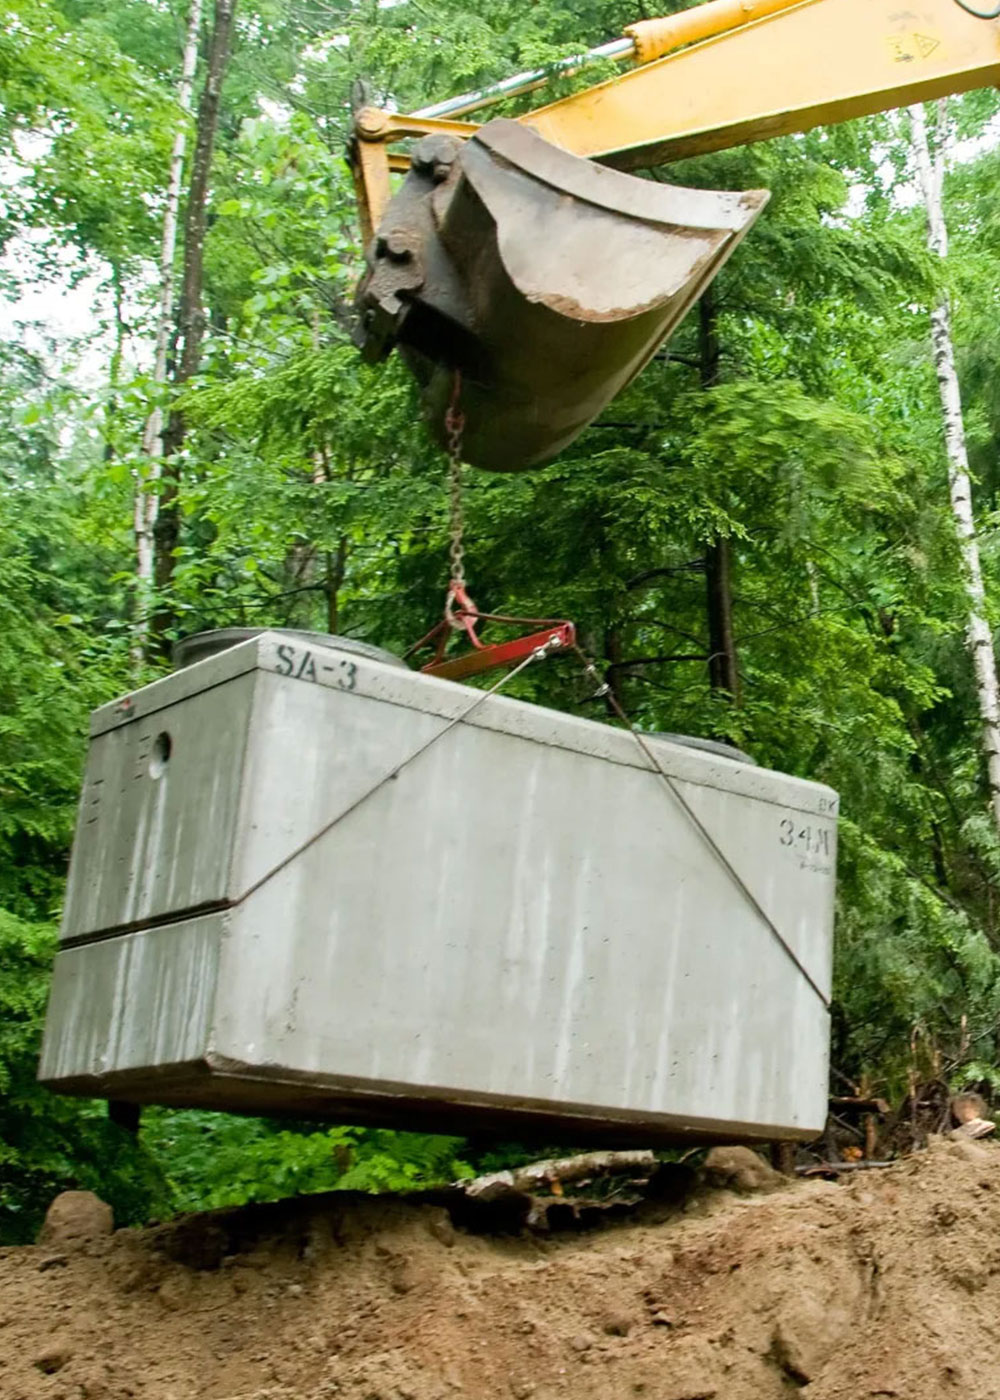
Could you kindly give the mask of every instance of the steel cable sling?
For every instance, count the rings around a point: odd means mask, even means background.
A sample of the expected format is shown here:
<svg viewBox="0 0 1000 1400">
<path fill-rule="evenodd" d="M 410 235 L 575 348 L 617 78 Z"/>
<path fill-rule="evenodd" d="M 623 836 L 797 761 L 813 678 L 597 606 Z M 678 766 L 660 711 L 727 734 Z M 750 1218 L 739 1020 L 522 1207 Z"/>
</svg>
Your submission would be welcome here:
<svg viewBox="0 0 1000 1400">
<path fill-rule="evenodd" d="M 580 659 L 585 671 L 598 685 L 597 695 L 606 699 L 633 737 L 649 764 L 649 768 L 661 778 L 667 790 L 706 843 L 718 862 L 768 929 L 781 948 L 829 1013 L 831 1003 L 803 963 L 684 796 L 676 782 L 663 767 L 643 736 L 624 711 L 607 681 L 601 678 L 595 666 L 578 645 L 573 648 Z"/>
<path fill-rule="evenodd" d="M 655 753 L 621 707 L 606 680 L 602 679 L 594 664 L 578 646 L 573 646 L 586 674 L 598 683 L 597 695 L 606 698 L 646 759 L 649 769 L 661 779 L 666 789 L 750 906 L 829 1013 L 830 1001 L 687 800 L 672 777 L 662 766 Z M 314 846 L 333 829 L 362 806 L 455 728 L 469 719 L 473 713 L 534 662 L 542 660 L 549 654 L 546 646 L 538 648 L 486 690 L 476 695 L 473 702 L 380 778 L 377 782 L 264 873 L 229 904 L 229 908 L 237 908 Z"/>
</svg>

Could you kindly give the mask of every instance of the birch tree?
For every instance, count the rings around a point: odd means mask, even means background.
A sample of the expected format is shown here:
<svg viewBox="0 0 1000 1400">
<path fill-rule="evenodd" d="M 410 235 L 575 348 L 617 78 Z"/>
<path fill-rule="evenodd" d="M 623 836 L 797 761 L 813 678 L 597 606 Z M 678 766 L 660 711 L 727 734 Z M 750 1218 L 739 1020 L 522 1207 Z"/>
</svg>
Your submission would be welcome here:
<svg viewBox="0 0 1000 1400">
<path fill-rule="evenodd" d="M 138 586 L 134 648 L 138 658 L 143 654 L 148 630 L 148 614 L 154 567 L 154 533 L 159 501 L 157 486 L 161 476 L 163 414 L 160 399 L 167 380 L 168 354 L 173 317 L 174 270 L 185 153 L 192 105 L 193 80 L 197 63 L 202 0 L 191 0 L 177 92 L 178 121 L 172 147 L 162 229 L 153 375 L 153 384 L 156 401 L 145 423 L 142 440 L 142 454 L 147 465 L 144 474 L 137 478 L 134 505 L 134 529 Z"/>
<path fill-rule="evenodd" d="M 987 617 L 987 607 L 975 527 L 962 404 L 952 337 L 950 300 L 945 290 L 931 312 L 931 337 L 942 412 L 951 505 L 961 553 L 967 604 L 966 638 L 974 673 L 993 820 L 1000 837 L 1000 695 L 992 633 Z M 912 150 L 926 211 L 928 248 L 942 260 L 948 255 L 948 234 L 942 198 L 947 143 L 943 107 L 941 129 L 932 155 L 924 106 L 910 106 Z"/>
<path fill-rule="evenodd" d="M 199 369 L 206 319 L 203 303 L 204 249 L 207 230 L 209 183 L 218 124 L 222 88 L 230 56 L 236 0 L 215 0 L 213 28 L 208 46 L 207 69 L 199 103 L 189 191 L 185 215 L 183 270 L 177 321 L 181 349 L 173 382 L 177 389 L 187 383 Z M 179 535 L 179 485 L 177 461 L 161 474 L 158 510 L 153 532 L 153 581 L 161 596 L 173 580 L 174 554 Z M 162 440 L 162 459 L 177 458 L 186 436 L 185 416 L 173 407 Z M 162 642 L 174 617 L 171 608 L 161 602 L 152 619 L 152 629 Z"/>
</svg>

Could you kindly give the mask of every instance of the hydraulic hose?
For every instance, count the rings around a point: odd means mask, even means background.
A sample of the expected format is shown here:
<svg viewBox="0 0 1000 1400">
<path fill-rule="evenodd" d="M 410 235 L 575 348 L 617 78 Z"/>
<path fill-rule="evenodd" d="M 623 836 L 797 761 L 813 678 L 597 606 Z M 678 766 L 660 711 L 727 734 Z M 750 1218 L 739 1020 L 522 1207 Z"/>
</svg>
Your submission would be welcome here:
<svg viewBox="0 0 1000 1400">
<path fill-rule="evenodd" d="M 964 0 L 955 0 L 955 2 L 960 8 L 976 18 L 987 20 L 992 20 L 1000 18 L 1000 3 L 991 11 L 986 12 L 978 10 Z"/>
</svg>

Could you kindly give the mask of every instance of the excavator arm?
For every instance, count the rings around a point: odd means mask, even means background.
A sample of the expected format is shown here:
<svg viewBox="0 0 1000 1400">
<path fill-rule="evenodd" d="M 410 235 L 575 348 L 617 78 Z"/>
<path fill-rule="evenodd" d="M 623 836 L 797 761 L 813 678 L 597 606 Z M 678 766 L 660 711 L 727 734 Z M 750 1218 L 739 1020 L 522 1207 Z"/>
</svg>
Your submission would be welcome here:
<svg viewBox="0 0 1000 1400">
<path fill-rule="evenodd" d="M 480 124 L 460 118 L 505 96 L 541 85 L 547 75 L 536 72 L 405 117 L 366 106 L 357 112 L 351 152 L 369 263 L 358 293 L 361 349 L 374 360 L 398 346 L 421 381 L 428 420 L 439 439 L 456 372 L 462 377 L 466 460 L 494 470 L 517 470 L 540 463 L 565 446 L 644 365 L 711 280 L 765 205 L 766 191 L 723 195 L 634 178 L 626 172 L 972 89 L 1000 84 L 1000 9 L 989 15 L 960 0 L 713 0 L 671 16 L 637 23 L 595 55 L 629 60 L 630 70 L 513 120 Z M 408 172 L 398 193 L 392 195 L 392 171 Z"/>
</svg>

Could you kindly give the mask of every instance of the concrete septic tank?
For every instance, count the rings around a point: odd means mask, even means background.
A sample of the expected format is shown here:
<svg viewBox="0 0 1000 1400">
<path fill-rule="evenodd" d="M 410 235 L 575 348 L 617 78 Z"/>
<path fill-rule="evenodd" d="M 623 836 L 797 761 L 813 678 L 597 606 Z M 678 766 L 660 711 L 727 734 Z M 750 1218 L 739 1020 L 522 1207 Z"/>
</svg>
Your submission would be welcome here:
<svg viewBox="0 0 1000 1400">
<path fill-rule="evenodd" d="M 442 1129 L 558 1132 L 564 1140 L 645 1143 L 815 1137 L 825 1121 L 837 796 L 829 788 L 657 738 L 647 740 L 711 842 L 627 732 L 495 695 L 462 719 L 480 692 L 305 640 L 265 632 L 95 711 L 39 1077 L 54 1090 L 130 1101 Z"/>
</svg>

